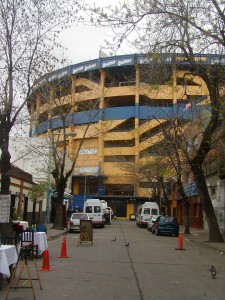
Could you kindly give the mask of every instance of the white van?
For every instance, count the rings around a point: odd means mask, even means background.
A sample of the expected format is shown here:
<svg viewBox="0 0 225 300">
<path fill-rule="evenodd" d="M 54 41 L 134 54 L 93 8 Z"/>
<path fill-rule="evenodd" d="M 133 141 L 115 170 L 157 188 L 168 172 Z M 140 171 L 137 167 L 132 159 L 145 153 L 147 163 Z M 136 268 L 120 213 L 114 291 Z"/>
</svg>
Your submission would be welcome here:
<svg viewBox="0 0 225 300">
<path fill-rule="evenodd" d="M 159 207 L 157 203 L 155 202 L 145 202 L 144 204 L 139 207 L 138 212 L 136 216 L 136 225 L 139 227 L 147 227 L 148 222 L 154 214 L 155 215 L 159 215 Z"/>
<path fill-rule="evenodd" d="M 109 207 L 108 206 L 107 202 L 104 200 L 100 200 L 102 204 L 103 208 L 103 212 L 105 221 L 105 224 L 110 225 L 111 225 L 112 213 L 112 209 Z"/>
<path fill-rule="evenodd" d="M 104 200 L 100 200 L 102 204 L 103 210 L 104 214 L 105 212 L 105 211 L 108 205 L 106 201 Z"/>
<path fill-rule="evenodd" d="M 89 216 L 92 221 L 93 225 L 94 226 L 98 225 L 104 228 L 105 221 L 104 216 L 103 207 L 101 201 L 98 199 L 87 199 L 84 204 L 84 208 L 83 211 L 84 213 L 88 213 Z"/>
</svg>

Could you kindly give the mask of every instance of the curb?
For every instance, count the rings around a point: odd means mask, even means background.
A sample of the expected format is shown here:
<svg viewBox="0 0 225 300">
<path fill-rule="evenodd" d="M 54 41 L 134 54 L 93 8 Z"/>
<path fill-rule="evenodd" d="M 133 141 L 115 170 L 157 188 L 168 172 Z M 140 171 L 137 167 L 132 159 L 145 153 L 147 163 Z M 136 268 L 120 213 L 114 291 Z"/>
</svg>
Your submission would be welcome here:
<svg viewBox="0 0 225 300">
<path fill-rule="evenodd" d="M 64 231 L 57 234 L 48 236 L 47 237 L 47 241 L 51 241 L 59 238 L 65 234 L 67 234 L 67 231 Z"/>
<path fill-rule="evenodd" d="M 222 254 L 225 255 L 225 243 L 220 243 L 218 244 L 214 243 L 210 243 L 210 242 L 197 239 L 193 238 L 188 235 L 185 235 L 184 233 L 184 238 L 186 242 L 190 242 L 202 245 L 202 246 L 210 248 L 218 252 L 222 255 Z"/>
</svg>

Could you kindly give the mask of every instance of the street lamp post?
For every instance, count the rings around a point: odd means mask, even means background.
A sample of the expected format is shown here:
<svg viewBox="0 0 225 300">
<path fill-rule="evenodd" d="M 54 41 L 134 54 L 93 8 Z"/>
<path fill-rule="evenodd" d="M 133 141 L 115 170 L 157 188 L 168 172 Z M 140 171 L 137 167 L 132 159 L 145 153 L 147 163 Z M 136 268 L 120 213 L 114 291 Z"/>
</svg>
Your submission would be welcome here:
<svg viewBox="0 0 225 300">
<path fill-rule="evenodd" d="M 48 177 L 47 186 L 48 186 L 47 190 L 46 207 L 46 212 L 45 216 L 46 224 L 49 224 L 49 220 L 50 206 L 50 197 L 51 191 L 50 187 L 51 175 L 52 155 L 52 151 L 54 144 L 54 142 L 52 138 L 50 136 L 50 142 L 48 162 Z M 69 132 L 67 133 L 52 133 L 52 136 L 58 136 L 62 135 L 68 137 L 74 137 L 78 134 L 74 132 Z"/>
</svg>

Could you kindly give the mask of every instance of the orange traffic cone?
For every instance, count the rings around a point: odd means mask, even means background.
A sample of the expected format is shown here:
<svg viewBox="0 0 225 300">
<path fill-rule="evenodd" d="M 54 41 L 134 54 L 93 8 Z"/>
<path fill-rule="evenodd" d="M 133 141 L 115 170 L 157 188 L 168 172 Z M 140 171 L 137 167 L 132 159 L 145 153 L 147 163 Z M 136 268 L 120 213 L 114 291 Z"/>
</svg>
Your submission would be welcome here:
<svg viewBox="0 0 225 300">
<path fill-rule="evenodd" d="M 61 249 L 61 256 L 58 257 L 60 258 L 69 258 L 67 255 L 66 239 L 66 235 L 63 236 L 63 237 Z"/>
<path fill-rule="evenodd" d="M 43 255 L 43 260 L 42 269 L 39 270 L 42 271 L 51 271 L 49 261 L 49 252 L 46 248 L 46 250 L 44 250 Z"/>
<path fill-rule="evenodd" d="M 181 232 L 178 237 L 178 246 L 177 250 L 184 250 L 183 247 L 183 235 Z"/>
</svg>

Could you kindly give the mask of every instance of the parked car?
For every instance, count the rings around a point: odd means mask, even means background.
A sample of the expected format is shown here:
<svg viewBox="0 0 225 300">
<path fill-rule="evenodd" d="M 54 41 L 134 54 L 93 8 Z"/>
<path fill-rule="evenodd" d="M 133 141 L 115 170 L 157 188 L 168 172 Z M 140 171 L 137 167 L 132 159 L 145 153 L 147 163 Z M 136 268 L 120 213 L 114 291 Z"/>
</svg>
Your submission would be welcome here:
<svg viewBox="0 0 225 300">
<path fill-rule="evenodd" d="M 70 223 L 69 228 L 70 232 L 75 231 L 79 232 L 80 230 L 80 220 L 88 220 L 90 219 L 88 214 L 86 213 L 79 212 L 77 213 L 72 213 L 70 220 Z"/>
<path fill-rule="evenodd" d="M 140 206 L 137 213 L 136 218 L 136 225 L 139 227 L 147 227 L 148 222 L 150 219 L 152 215 L 158 215 L 159 213 L 159 207 L 157 203 L 155 202 L 145 202 L 144 204 L 140 205 Z"/>
<path fill-rule="evenodd" d="M 152 216 L 151 216 L 150 220 L 148 222 L 147 227 L 147 231 L 148 229 L 151 233 L 152 230 L 152 227 L 154 223 L 156 220 L 160 215 L 154 215 Z"/>
<path fill-rule="evenodd" d="M 93 223 L 93 227 L 95 226 L 99 226 L 103 228 L 105 227 L 105 221 L 103 207 L 101 200 L 97 199 L 87 199 L 84 204 L 84 209 L 83 211 L 88 214 Z"/>
<path fill-rule="evenodd" d="M 177 238 L 179 234 L 179 225 L 176 218 L 171 216 L 159 216 L 153 224 L 152 229 L 152 234 L 160 235 L 161 234 L 175 235 Z"/>
</svg>

